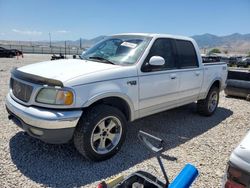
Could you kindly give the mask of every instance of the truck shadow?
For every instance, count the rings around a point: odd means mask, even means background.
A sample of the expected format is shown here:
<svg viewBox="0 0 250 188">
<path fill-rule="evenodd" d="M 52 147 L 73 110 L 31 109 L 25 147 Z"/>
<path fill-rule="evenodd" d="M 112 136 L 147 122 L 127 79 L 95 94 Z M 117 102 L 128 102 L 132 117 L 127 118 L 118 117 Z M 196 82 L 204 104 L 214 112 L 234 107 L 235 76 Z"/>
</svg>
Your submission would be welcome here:
<svg viewBox="0 0 250 188">
<path fill-rule="evenodd" d="M 152 156 L 140 143 L 137 138 L 138 131 L 141 130 L 148 132 L 165 140 L 166 144 L 164 148 L 164 151 L 174 148 L 183 143 L 193 138 L 202 134 L 212 128 L 216 126 L 221 122 L 233 114 L 231 110 L 219 107 L 214 115 L 210 117 L 203 117 L 196 114 L 194 104 L 190 104 L 182 107 L 150 116 L 134 122 L 129 126 L 128 131 L 127 138 L 120 152 L 115 156 L 109 160 L 96 163 L 90 162 L 84 159 L 74 148 L 73 144 L 55 145 L 46 144 L 30 137 L 23 132 L 20 132 L 11 138 L 10 143 L 10 153 L 13 162 L 24 175 L 37 183 L 51 187 L 74 187 L 83 186 L 90 183 L 104 179 L 128 169 Z"/>
</svg>

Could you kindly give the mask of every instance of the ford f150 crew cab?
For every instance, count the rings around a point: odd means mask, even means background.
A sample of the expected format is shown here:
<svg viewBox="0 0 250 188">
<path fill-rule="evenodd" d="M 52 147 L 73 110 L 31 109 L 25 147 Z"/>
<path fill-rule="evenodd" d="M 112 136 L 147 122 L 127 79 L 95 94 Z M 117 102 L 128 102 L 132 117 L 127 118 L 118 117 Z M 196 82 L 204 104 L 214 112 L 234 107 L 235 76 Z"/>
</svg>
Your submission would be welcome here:
<svg viewBox="0 0 250 188">
<path fill-rule="evenodd" d="M 217 107 L 219 99 L 219 91 L 223 90 L 226 85 L 227 71 L 227 64 L 219 62 L 203 64 L 196 42 L 192 38 L 160 34 L 140 34 L 120 34 L 111 36 L 98 43 L 84 53 L 80 59 L 73 59 L 42 62 L 25 66 L 17 69 L 13 69 L 10 81 L 10 90 L 6 99 L 6 106 L 10 118 L 30 135 L 48 143 L 63 143 L 73 140 L 78 151 L 87 158 L 91 160 L 105 160 L 117 153 L 125 139 L 127 122 L 176 107 L 197 101 L 198 113 L 208 116 L 213 114 Z"/>
</svg>

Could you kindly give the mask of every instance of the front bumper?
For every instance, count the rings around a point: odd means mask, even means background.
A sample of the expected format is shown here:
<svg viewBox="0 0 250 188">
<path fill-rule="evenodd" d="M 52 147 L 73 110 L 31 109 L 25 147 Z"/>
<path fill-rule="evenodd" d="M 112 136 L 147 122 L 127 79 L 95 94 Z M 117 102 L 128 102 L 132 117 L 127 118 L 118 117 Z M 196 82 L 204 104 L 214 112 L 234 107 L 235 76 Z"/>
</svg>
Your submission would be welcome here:
<svg viewBox="0 0 250 188">
<path fill-rule="evenodd" d="M 10 97 L 9 93 L 6 98 L 6 106 L 7 110 L 10 115 L 9 117 L 20 127 L 25 130 L 28 134 L 45 142 L 50 143 L 56 143 L 54 144 L 64 143 L 68 142 L 73 136 L 74 130 L 78 122 L 78 121 L 82 114 L 82 110 L 59 110 L 39 108 L 40 107 L 25 106 L 18 103 Z"/>
</svg>

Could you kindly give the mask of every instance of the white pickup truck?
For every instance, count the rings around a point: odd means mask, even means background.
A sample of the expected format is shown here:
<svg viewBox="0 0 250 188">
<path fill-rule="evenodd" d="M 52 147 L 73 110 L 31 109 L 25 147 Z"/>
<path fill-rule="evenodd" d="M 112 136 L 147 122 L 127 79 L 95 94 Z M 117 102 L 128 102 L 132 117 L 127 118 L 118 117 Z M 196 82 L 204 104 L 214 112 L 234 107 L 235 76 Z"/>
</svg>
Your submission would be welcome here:
<svg viewBox="0 0 250 188">
<path fill-rule="evenodd" d="M 117 153 L 125 139 L 127 122 L 176 107 L 197 101 L 197 107 L 200 114 L 208 116 L 213 114 L 217 107 L 219 99 L 219 92 L 225 88 L 227 75 L 227 64 L 219 62 L 208 64 L 203 64 L 196 42 L 192 38 L 160 34 L 121 34 L 110 36 L 86 51 L 81 57 L 82 59 L 72 59 L 42 62 L 25 66 L 17 69 L 13 69 L 10 81 L 10 90 L 6 99 L 6 106 L 10 118 L 30 135 L 48 143 L 66 143 L 72 139 L 78 151 L 87 158 L 95 161 L 107 159 Z"/>
</svg>

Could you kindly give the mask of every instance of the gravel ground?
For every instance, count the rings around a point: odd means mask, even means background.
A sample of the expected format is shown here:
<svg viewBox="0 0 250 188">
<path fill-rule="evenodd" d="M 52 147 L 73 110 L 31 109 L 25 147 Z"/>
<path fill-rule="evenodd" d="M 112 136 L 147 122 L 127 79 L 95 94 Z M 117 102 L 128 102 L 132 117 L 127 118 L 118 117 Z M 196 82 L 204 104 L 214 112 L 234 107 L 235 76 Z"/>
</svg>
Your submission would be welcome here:
<svg viewBox="0 0 250 188">
<path fill-rule="evenodd" d="M 200 170 L 200 175 L 192 187 L 221 187 L 221 180 L 223 176 L 229 156 L 231 152 L 250 128 L 250 103 L 244 100 L 232 98 L 226 98 L 222 92 L 220 102 L 217 112 L 211 117 L 202 117 L 198 115 L 195 110 L 195 104 L 191 104 L 183 107 L 161 113 L 133 122 L 129 127 L 127 138 L 120 152 L 110 160 L 97 163 L 90 162 L 81 157 L 71 144 L 59 145 L 49 145 L 28 136 L 23 131 L 8 120 L 4 104 L 4 98 L 8 91 L 8 83 L 10 75 L 10 71 L 12 67 L 17 67 L 36 62 L 50 59 L 49 55 L 25 55 L 23 59 L 12 59 L 0 58 L 0 124 L 1 128 L 0 133 L 0 187 L 95 187 L 98 182 L 104 179 L 107 179 L 117 174 L 127 175 L 137 170 L 143 170 L 148 171 L 162 179 L 163 177 L 156 159 L 140 144 L 136 137 L 138 130 L 144 130 L 164 139 L 165 143 L 163 155 L 163 161 L 170 179 L 173 179 L 187 162 L 194 164 Z"/>
</svg>

